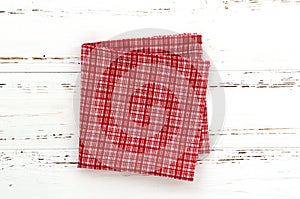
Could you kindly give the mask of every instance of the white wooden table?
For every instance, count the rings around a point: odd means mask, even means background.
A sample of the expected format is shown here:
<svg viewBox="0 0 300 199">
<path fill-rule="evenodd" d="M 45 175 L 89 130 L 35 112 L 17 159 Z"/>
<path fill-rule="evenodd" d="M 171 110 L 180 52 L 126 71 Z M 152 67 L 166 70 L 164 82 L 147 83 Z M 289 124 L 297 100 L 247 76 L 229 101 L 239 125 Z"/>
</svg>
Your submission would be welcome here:
<svg viewBox="0 0 300 199">
<path fill-rule="evenodd" d="M 300 41 L 299 37 L 300 1 L 268 1 L 256 0 L 246 1 L 162 0 L 143 1 L 105 0 L 68 1 L 56 0 L 0 0 L 0 198 L 73 198 L 214 198 L 256 198 L 299 198 L 300 172 L 300 115 Z M 168 179 L 132 174 L 77 169 L 78 143 L 79 134 L 76 121 L 76 104 L 79 92 L 78 78 L 80 74 L 80 47 L 82 43 L 108 39 L 123 32 L 140 28 L 164 28 L 179 32 L 196 32 L 203 35 L 205 49 L 217 68 L 212 74 L 218 72 L 223 82 L 210 82 L 210 90 L 221 88 L 225 90 L 226 116 L 223 127 L 210 132 L 212 138 L 217 140 L 210 155 L 198 161 L 195 182 L 191 183 Z"/>
</svg>

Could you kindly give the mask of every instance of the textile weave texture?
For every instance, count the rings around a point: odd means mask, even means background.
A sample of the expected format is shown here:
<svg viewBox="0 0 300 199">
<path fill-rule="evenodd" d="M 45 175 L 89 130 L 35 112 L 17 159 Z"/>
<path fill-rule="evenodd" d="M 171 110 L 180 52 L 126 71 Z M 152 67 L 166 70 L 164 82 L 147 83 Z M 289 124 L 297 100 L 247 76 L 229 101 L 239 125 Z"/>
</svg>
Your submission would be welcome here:
<svg viewBox="0 0 300 199">
<path fill-rule="evenodd" d="M 162 176 L 183 180 L 193 181 L 198 154 L 209 152 L 208 124 L 207 118 L 206 97 L 207 82 L 210 62 L 202 59 L 201 35 L 195 34 L 179 34 L 141 38 L 134 38 L 82 44 L 81 57 L 81 87 L 80 120 L 79 168 L 133 172 L 137 173 Z"/>
</svg>

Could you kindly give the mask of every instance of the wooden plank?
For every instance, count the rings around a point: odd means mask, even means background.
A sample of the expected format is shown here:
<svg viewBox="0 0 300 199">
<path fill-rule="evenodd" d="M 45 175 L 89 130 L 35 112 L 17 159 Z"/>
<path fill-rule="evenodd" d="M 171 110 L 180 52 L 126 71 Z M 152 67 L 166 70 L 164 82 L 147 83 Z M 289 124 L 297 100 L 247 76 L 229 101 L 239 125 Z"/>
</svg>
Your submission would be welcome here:
<svg viewBox="0 0 300 199">
<path fill-rule="evenodd" d="M 219 100 L 224 100 L 226 104 L 225 121 L 224 125 L 219 129 L 213 129 L 212 133 L 212 141 L 220 137 L 218 143 L 219 147 L 299 147 L 299 139 L 298 118 L 289 116 L 296 115 L 300 110 L 298 104 L 300 97 L 299 80 L 299 73 L 272 72 L 274 73 L 256 71 L 251 73 L 240 71 L 220 71 L 221 76 L 225 80 L 219 83 L 212 81 L 208 93 L 209 118 L 211 123 L 212 115 L 212 111 L 214 104 L 212 104 L 213 92 L 217 89 L 224 89 L 225 94 L 225 98 Z M 0 102 L 0 140 L 2 149 L 51 148 L 76 148 L 78 144 L 79 78 L 79 73 L 0 73 L 1 84 L 0 93 L 1 97 Z M 283 105 L 283 100 L 290 102 Z M 289 119 L 284 119 L 284 117 L 289 117 Z"/>
<path fill-rule="evenodd" d="M 10 168 L 19 169 L 26 169 L 41 168 L 45 167 L 50 168 L 73 168 L 77 167 L 78 157 L 78 149 L 19 149 L 17 150 L 2 150 L 0 153 L 0 159 L 1 165 L 0 170 L 9 170 Z M 199 156 L 198 164 L 251 164 L 251 162 L 269 163 L 281 161 L 299 161 L 300 153 L 300 147 L 296 148 L 266 148 L 259 148 L 255 147 L 251 148 L 224 148 L 214 147 L 209 155 L 205 155 Z"/>
<path fill-rule="evenodd" d="M 271 161 L 267 163 L 254 160 L 237 163 L 228 163 L 214 164 L 210 162 L 200 162 L 197 166 L 195 183 L 182 182 L 164 178 L 140 175 L 129 173 L 123 173 L 104 171 L 94 171 L 81 169 L 77 169 L 74 163 L 67 164 L 69 157 L 53 158 L 54 161 L 65 158 L 66 164 L 57 163 L 51 164 L 40 163 L 43 162 L 49 162 L 49 159 L 42 160 L 42 158 L 48 158 L 35 152 L 31 154 L 14 152 L 18 155 L 13 161 L 18 164 L 0 170 L 1 175 L 0 182 L 2 196 L 8 198 L 17 198 L 21 197 L 30 198 L 69 198 L 98 197 L 103 196 L 111 198 L 130 197 L 143 196 L 143 198 L 164 197 L 181 198 L 185 196 L 198 198 L 202 197 L 213 198 L 223 198 L 228 195 L 232 198 L 252 198 L 253 196 L 257 198 L 264 198 L 268 196 L 275 198 L 287 197 L 292 199 L 296 199 L 298 196 L 295 190 L 300 181 L 300 175 L 298 167 L 300 160 L 280 161 Z M 56 152 L 48 151 L 47 155 L 59 156 Z M 62 153 L 64 157 L 68 153 Z"/>
<path fill-rule="evenodd" d="M 270 148 L 266 147 L 255 147 L 249 148 L 245 147 L 237 148 L 226 148 L 215 146 L 211 151 L 210 155 L 203 155 L 199 156 L 198 164 L 244 164 L 249 163 L 250 165 L 252 161 L 266 164 L 278 161 L 299 161 L 300 153 L 300 147 L 290 147 L 282 148 L 274 147 Z M 0 159 L 1 165 L 0 170 L 8 170 L 12 167 L 16 169 L 28 169 L 42 167 L 66 168 L 65 167 L 73 168 L 77 167 L 78 157 L 78 148 L 73 149 L 25 149 L 3 150 L 0 153 Z"/>
<path fill-rule="evenodd" d="M 156 1 L 150 4 L 134 1 L 132 9 L 122 5 L 121 1 L 97 3 L 91 1 L 84 3 L 74 3 L 71 7 L 68 2 L 55 2 L 48 1 L 26 1 L 22 4 L 16 3 L 9 4 L 1 2 L 0 7 L 4 10 L 0 15 L 1 32 L 0 38 L 7 38 L 1 40 L 0 57 L 20 57 L 30 59 L 34 58 L 53 57 L 65 58 L 70 57 L 79 57 L 81 43 L 108 39 L 123 32 L 133 30 L 137 27 L 146 28 L 164 28 L 179 32 L 197 32 L 204 35 L 204 45 L 205 49 L 218 68 L 225 70 L 249 69 L 299 69 L 298 53 L 300 49 L 298 36 L 300 29 L 296 28 L 297 20 L 300 16 L 299 5 L 295 3 L 283 4 L 279 2 L 264 2 L 258 10 L 253 11 L 246 6 L 250 4 L 238 4 L 230 3 L 230 5 L 218 1 L 214 3 L 202 1 L 191 0 L 182 2 L 178 1 Z M 21 12 L 21 14 L 12 14 L 8 12 Z M 282 38 L 288 29 L 288 36 Z M 142 11 L 141 16 L 134 11 Z M 108 12 L 104 6 L 108 6 Z M 284 15 L 277 15 L 284 12 Z M 143 14 L 143 9 L 147 10 Z"/>
</svg>

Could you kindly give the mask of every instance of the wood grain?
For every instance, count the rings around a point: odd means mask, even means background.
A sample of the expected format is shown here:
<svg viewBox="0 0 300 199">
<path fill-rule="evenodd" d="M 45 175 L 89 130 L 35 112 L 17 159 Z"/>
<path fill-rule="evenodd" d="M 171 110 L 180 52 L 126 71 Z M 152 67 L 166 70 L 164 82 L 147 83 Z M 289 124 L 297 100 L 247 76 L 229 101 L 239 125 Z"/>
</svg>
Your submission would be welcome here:
<svg viewBox="0 0 300 199">
<path fill-rule="evenodd" d="M 159 0 L 147 1 L 133 0 L 126 2 L 119 0 L 89 0 L 85 1 L 51 0 L 0 1 L 0 181 L 0 189 L 2 198 L 130 198 L 239 198 L 299 198 L 298 187 L 300 180 L 300 128 L 299 124 L 300 74 L 299 54 L 300 50 L 300 30 L 297 26 L 300 15 L 300 1 L 269 1 L 257 0 L 253 1 Z M 209 56 L 216 68 L 210 71 L 208 98 L 210 124 L 213 111 L 212 94 L 219 90 L 224 91 L 226 108 L 224 125 L 218 129 L 211 129 L 212 150 L 210 155 L 199 156 L 196 173 L 196 179 L 194 183 L 179 182 L 174 180 L 128 173 L 76 169 L 78 152 L 78 117 L 80 62 L 80 47 L 82 43 L 108 39 L 125 31 L 133 30 L 139 28 L 164 28 L 179 32 L 196 32 L 203 34 L 205 51 Z M 218 74 L 222 80 L 214 78 Z"/>
</svg>

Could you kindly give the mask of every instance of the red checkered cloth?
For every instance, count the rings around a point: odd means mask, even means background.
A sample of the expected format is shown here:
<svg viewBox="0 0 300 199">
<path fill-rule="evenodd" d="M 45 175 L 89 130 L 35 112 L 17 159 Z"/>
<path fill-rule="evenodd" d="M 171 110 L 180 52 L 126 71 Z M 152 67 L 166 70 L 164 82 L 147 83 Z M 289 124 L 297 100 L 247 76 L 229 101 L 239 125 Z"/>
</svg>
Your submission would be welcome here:
<svg viewBox="0 0 300 199">
<path fill-rule="evenodd" d="M 193 34 L 172 35 L 107 41 L 83 44 L 81 60 L 82 67 L 81 78 L 80 139 L 78 168 L 85 168 L 105 170 L 124 171 L 169 177 L 177 179 L 192 181 L 194 176 L 194 171 L 199 153 L 209 153 L 206 95 L 207 81 L 210 62 L 202 59 L 201 35 Z"/>
</svg>

